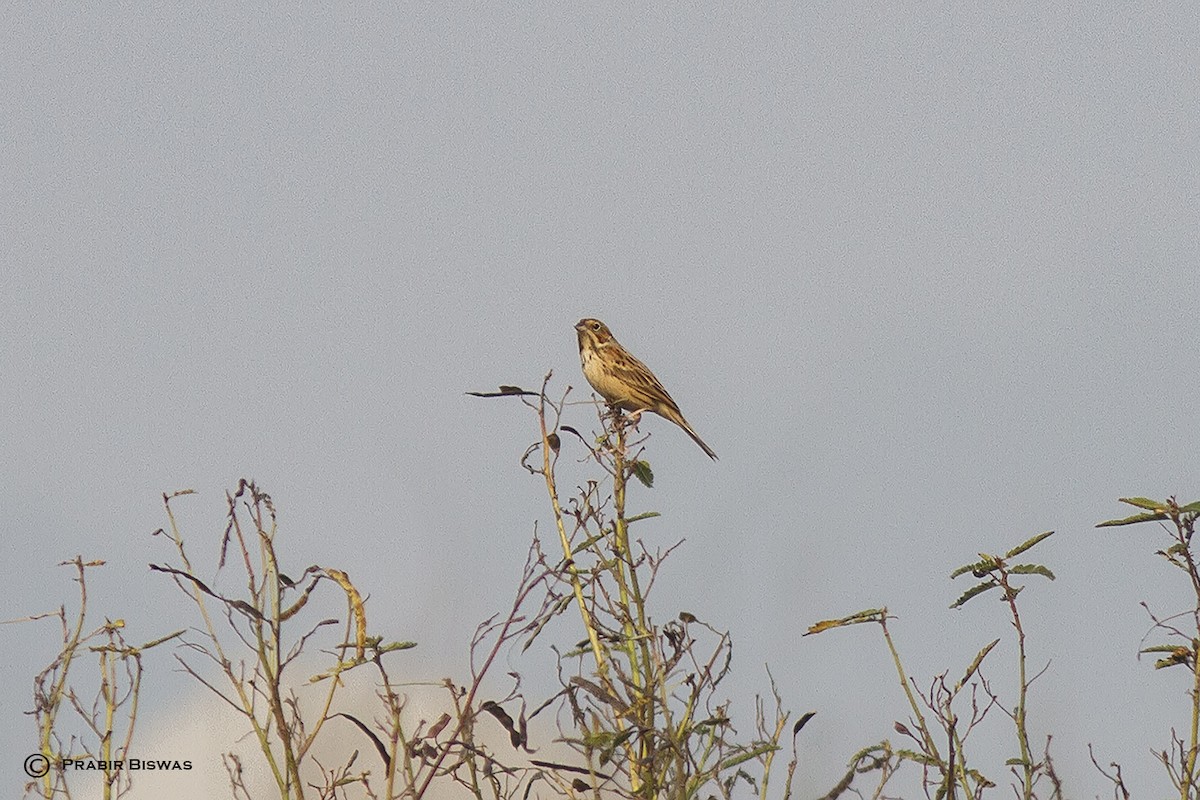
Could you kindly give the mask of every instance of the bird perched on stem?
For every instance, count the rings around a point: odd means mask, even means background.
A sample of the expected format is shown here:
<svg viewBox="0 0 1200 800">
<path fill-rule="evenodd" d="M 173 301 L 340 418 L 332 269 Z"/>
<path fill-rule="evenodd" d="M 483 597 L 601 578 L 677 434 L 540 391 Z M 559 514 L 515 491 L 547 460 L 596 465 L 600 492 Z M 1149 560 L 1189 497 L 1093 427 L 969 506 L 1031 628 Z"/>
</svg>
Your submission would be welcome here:
<svg viewBox="0 0 1200 800">
<path fill-rule="evenodd" d="M 635 417 L 645 411 L 651 411 L 681 427 L 713 460 L 718 456 L 697 434 L 683 416 L 678 406 L 651 370 L 621 346 L 606 325 L 597 319 L 585 318 L 576 323 L 582 370 L 588 382 L 612 407 L 631 412 Z"/>
</svg>

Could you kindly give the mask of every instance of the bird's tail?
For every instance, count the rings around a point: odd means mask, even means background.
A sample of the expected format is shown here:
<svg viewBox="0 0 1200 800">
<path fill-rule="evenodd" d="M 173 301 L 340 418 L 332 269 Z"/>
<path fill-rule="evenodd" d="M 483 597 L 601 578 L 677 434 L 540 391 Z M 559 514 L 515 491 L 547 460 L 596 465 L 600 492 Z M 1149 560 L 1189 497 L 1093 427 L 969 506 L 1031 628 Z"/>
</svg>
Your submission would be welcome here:
<svg viewBox="0 0 1200 800">
<path fill-rule="evenodd" d="M 718 456 L 701 438 L 682 417 L 679 421 L 680 426 L 701 448 L 711 459 L 718 460 Z"/>
</svg>

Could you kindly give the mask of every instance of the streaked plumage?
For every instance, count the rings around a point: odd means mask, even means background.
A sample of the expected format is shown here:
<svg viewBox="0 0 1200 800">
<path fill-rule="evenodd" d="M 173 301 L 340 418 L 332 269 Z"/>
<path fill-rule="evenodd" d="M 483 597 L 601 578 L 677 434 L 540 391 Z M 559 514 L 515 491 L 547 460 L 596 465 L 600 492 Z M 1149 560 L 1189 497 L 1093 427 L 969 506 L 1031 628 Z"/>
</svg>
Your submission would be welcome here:
<svg viewBox="0 0 1200 800">
<path fill-rule="evenodd" d="M 698 436 L 683 416 L 678 406 L 650 369 L 621 346 L 604 323 L 593 318 L 584 318 L 576 324 L 583 373 L 591 386 L 612 406 L 630 412 L 651 411 L 678 425 L 713 459 L 717 459 L 715 452 Z"/>
</svg>

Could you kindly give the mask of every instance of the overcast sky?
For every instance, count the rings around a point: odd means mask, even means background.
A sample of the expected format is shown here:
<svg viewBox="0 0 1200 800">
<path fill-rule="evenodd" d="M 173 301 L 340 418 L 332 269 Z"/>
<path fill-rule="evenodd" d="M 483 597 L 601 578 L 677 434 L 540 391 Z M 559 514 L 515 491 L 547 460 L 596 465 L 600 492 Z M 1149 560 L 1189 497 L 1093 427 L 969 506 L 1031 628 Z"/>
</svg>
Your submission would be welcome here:
<svg viewBox="0 0 1200 800">
<path fill-rule="evenodd" d="M 519 404 L 463 396 L 504 382 L 534 387 L 547 371 L 585 397 L 572 324 L 595 315 L 659 375 L 720 461 L 712 463 L 678 428 L 648 417 L 655 489 L 633 491 L 631 505 L 664 514 L 637 531 L 653 547 L 685 538 L 656 591 L 660 620 L 685 609 L 733 633 L 735 718 L 745 734 L 769 663 L 789 708 L 818 713 L 804 733 L 798 797 L 823 795 L 857 749 L 887 737 L 907 710 L 877 631 L 864 627 L 800 639 L 812 621 L 887 604 L 908 668 L 921 679 L 961 670 L 992 637 L 991 676 L 1008 687 L 1015 645 L 1001 605 L 985 598 L 953 613 L 952 568 L 1051 528 L 1058 533 L 1032 553 L 1059 575 L 1022 593 L 1033 667 L 1050 666 L 1031 694 L 1031 733 L 1054 736 L 1055 761 L 1072 797 L 1108 794 L 1086 753 L 1122 762 L 1135 795 L 1164 795 L 1170 786 L 1150 752 L 1187 727 L 1187 676 L 1136 658 L 1149 624 L 1141 600 L 1164 615 L 1187 607 L 1187 582 L 1152 553 L 1167 541 L 1156 529 L 1094 530 L 1126 494 L 1197 498 L 1196 310 L 1200 297 L 1200 13 L 1192 3 L 1111 5 L 1009 2 L 992 8 L 928 3 L 577 6 L 443 3 L 273 10 L 251 5 L 32 5 L 10 10 L 0 35 L 0 398 L 8 414 L 0 435 L 1 619 L 73 603 L 68 557 L 107 558 L 91 589 L 95 621 L 122 616 L 135 643 L 194 622 L 183 596 L 145 564 L 167 560 L 161 492 L 196 488 L 179 506 L 188 539 L 211 557 L 223 525 L 224 491 L 251 476 L 276 499 L 287 570 L 314 563 L 343 568 L 366 593 L 375 632 L 421 643 L 403 662 L 413 677 L 465 676 L 464 652 L 475 624 L 508 604 L 535 524 L 549 520 L 542 486 L 516 464 L 537 429 Z M 20 759 L 34 748 L 31 679 L 57 652 L 52 623 L 3 627 L 3 783 L 23 785 Z M 155 742 L 194 719 L 205 698 L 162 650 L 149 657 L 143 723 Z M 220 778 L 223 741 L 178 740 L 171 753 Z M 983 770 L 1000 783 L 1015 746 L 997 713 Z M 204 776 L 160 784 L 183 798 Z M 581 405 L 566 420 L 585 429 L 595 416 Z M 548 650 L 521 668 L 550 670 Z"/>
</svg>

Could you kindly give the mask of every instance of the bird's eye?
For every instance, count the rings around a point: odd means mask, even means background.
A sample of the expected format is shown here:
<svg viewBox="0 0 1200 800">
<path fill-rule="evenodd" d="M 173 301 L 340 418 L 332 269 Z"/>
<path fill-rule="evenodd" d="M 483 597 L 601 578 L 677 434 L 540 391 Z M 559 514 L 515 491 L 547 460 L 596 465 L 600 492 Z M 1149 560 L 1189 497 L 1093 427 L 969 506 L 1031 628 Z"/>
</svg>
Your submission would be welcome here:
<svg viewBox="0 0 1200 800">
<path fill-rule="evenodd" d="M 597 321 L 594 321 L 591 326 L 593 330 L 598 332 L 601 328 L 601 323 Z"/>
</svg>

